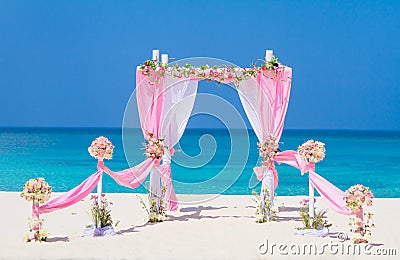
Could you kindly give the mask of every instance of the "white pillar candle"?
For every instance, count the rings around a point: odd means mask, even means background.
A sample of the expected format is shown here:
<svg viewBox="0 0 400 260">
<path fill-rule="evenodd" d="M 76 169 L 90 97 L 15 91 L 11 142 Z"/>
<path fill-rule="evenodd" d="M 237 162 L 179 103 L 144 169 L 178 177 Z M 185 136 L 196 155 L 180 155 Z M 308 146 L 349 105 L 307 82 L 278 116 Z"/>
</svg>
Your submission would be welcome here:
<svg viewBox="0 0 400 260">
<path fill-rule="evenodd" d="M 273 56 L 273 50 L 266 50 L 265 59 L 267 62 L 272 60 Z"/>
<path fill-rule="evenodd" d="M 168 54 L 162 54 L 161 59 L 162 60 L 162 64 L 167 65 L 168 63 Z"/>
<path fill-rule="evenodd" d="M 158 50 L 152 50 L 152 60 L 155 61 L 159 61 L 160 51 Z"/>
</svg>

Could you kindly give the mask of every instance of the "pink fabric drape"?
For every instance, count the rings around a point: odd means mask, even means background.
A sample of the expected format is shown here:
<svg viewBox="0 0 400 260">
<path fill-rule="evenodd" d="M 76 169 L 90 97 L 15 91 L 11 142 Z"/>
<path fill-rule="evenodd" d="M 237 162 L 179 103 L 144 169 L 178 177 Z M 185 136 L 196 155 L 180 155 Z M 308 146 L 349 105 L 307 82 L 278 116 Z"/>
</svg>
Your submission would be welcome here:
<svg viewBox="0 0 400 260">
<path fill-rule="evenodd" d="M 137 187 L 144 182 L 149 173 L 154 166 L 154 160 L 152 159 L 147 159 L 141 163 L 131 168 L 116 172 L 111 171 L 108 167 L 104 166 L 103 167 L 104 172 L 108 173 L 117 183 L 123 186 L 130 188 L 135 188 Z"/>
<path fill-rule="evenodd" d="M 98 171 L 90 176 L 79 185 L 71 190 L 48 202 L 39 207 L 39 213 L 48 213 L 52 212 L 56 210 L 62 209 L 72 205 L 80 201 L 88 195 L 96 186 L 100 179 L 100 177 L 103 172 L 100 168 Z"/>
<path fill-rule="evenodd" d="M 255 80 L 251 78 L 243 82 L 239 88 L 239 96 L 247 116 L 260 142 L 266 139 L 271 132 L 279 140 L 282 134 L 284 122 L 290 94 L 292 71 L 291 67 L 283 67 L 277 71 L 265 71 L 262 73 L 258 74 Z M 278 174 L 274 164 L 272 164 L 270 168 L 274 176 L 274 187 L 276 188 L 278 184 Z M 254 168 L 257 178 L 262 180 L 264 169 L 262 166 Z"/>
<path fill-rule="evenodd" d="M 197 81 L 188 79 L 185 80 L 168 77 L 145 76 L 137 69 L 136 78 L 136 95 L 138 107 L 139 117 L 143 134 L 146 138 L 149 132 L 153 134 L 155 138 L 160 138 L 164 139 L 164 144 L 171 148 L 179 141 L 186 127 L 187 122 L 193 107 L 197 89 Z M 165 197 L 164 198 L 168 203 L 168 210 L 177 210 L 178 203 L 176 195 L 172 185 L 170 161 L 170 157 L 168 153 L 169 159 L 163 156 L 163 165 L 160 166 L 159 160 L 148 159 L 133 167 L 122 171 L 116 172 L 111 171 L 108 167 L 103 166 L 103 170 L 113 178 L 121 185 L 132 188 L 135 188 L 145 181 L 146 178 L 155 166 L 160 173 L 162 184 L 166 189 Z"/>
<path fill-rule="evenodd" d="M 350 215 L 355 214 L 362 219 L 362 212 L 353 213 L 350 209 L 346 207 L 344 199 L 344 192 L 322 177 L 315 172 L 315 163 L 308 163 L 300 158 L 300 156 L 297 151 L 289 150 L 277 154 L 274 158 L 278 164 L 284 163 L 289 165 L 298 169 L 303 173 L 308 172 L 310 181 L 321 196 L 325 200 L 329 207 L 331 209 L 338 213 L 346 215 Z"/>
</svg>

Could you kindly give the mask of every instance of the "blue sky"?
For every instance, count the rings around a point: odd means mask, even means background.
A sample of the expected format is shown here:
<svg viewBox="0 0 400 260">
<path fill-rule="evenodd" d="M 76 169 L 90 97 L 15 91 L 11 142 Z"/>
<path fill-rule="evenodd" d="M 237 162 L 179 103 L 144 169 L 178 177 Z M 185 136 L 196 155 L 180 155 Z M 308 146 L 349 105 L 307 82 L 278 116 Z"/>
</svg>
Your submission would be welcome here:
<svg viewBox="0 0 400 260">
<path fill-rule="evenodd" d="M 173 57 L 180 58 L 203 56 L 221 58 L 245 67 L 264 55 L 264 49 L 273 49 L 280 60 L 293 68 L 292 94 L 286 119 L 286 128 L 325 129 L 377 129 L 400 130 L 400 87 L 398 82 L 400 73 L 400 1 L 170 1 L 2 1 L 0 3 L 0 126 L 79 126 L 120 127 L 126 103 L 135 87 L 135 67 L 151 56 L 151 50 L 157 48 Z M 226 86 L 218 89 L 205 86 L 201 91 L 211 90 L 232 101 L 241 110 L 236 94 Z M 205 126 L 201 118 L 189 125 L 194 126 Z"/>
</svg>

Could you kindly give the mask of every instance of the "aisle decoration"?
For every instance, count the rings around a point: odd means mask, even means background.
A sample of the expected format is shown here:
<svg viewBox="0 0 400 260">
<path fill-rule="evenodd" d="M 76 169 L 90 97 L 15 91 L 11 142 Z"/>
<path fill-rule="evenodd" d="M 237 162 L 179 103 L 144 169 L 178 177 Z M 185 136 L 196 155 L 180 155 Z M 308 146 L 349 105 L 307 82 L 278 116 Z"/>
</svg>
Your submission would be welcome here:
<svg viewBox="0 0 400 260">
<path fill-rule="evenodd" d="M 24 239 L 26 242 L 39 241 L 39 242 L 46 241 L 47 235 L 47 231 L 43 227 L 43 221 L 45 220 L 39 218 L 39 204 L 44 203 L 49 200 L 51 196 L 52 188 L 45 180 L 44 178 L 34 178 L 36 179 L 31 179 L 25 183 L 22 193 L 19 195 L 23 198 L 28 201 L 32 201 L 32 218 L 28 218 L 29 233 L 24 236 Z"/>
<path fill-rule="evenodd" d="M 349 224 L 351 228 L 350 231 L 354 234 L 353 238 L 353 242 L 357 244 L 362 243 L 368 243 L 370 240 L 372 235 L 371 228 L 375 227 L 372 221 L 373 214 L 369 212 L 364 214 L 363 209 L 364 206 L 372 206 L 374 196 L 369 187 L 364 186 L 360 184 L 358 184 L 350 187 L 345 193 L 344 199 L 347 207 L 350 208 L 353 213 L 357 213 L 355 217 L 350 217 Z"/>
<path fill-rule="evenodd" d="M 326 150 L 325 149 L 325 144 L 321 142 L 313 140 L 308 140 L 300 146 L 298 148 L 298 152 L 301 158 L 306 161 L 309 162 L 313 163 L 317 163 L 321 161 L 325 158 L 325 154 Z"/>
<path fill-rule="evenodd" d="M 113 203 L 106 198 L 104 193 L 100 198 L 98 196 L 94 195 L 91 196 L 91 202 L 92 200 L 90 214 L 92 220 L 92 224 L 87 226 L 84 230 L 84 236 L 103 236 L 116 235 L 113 226 L 113 221 L 111 215 L 111 206 Z"/>
<path fill-rule="evenodd" d="M 295 235 L 310 235 L 314 236 L 325 237 L 329 232 L 329 228 L 332 224 L 328 223 L 326 219 L 326 214 L 328 210 L 327 209 L 323 209 L 316 213 L 314 217 L 311 217 L 309 213 L 309 199 L 303 199 L 300 203 L 299 212 L 300 218 L 303 225 L 304 226 L 296 228 Z M 314 204 L 316 201 L 314 197 Z"/>
<path fill-rule="evenodd" d="M 314 199 L 314 186 L 310 177 L 315 170 L 315 163 L 321 162 L 325 157 L 325 144 L 321 142 L 314 140 L 309 140 L 299 146 L 297 151 L 303 161 L 307 162 L 307 163 L 310 168 L 309 175 L 309 209 L 310 225 L 312 220 L 315 216 Z"/>
</svg>

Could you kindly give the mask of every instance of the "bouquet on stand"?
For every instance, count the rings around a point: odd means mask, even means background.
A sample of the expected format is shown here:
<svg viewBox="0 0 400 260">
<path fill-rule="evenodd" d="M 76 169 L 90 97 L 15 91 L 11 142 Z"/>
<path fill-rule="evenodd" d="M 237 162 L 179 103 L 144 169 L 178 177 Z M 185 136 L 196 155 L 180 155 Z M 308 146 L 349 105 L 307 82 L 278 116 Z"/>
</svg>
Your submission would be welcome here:
<svg viewBox="0 0 400 260">
<path fill-rule="evenodd" d="M 26 242 L 38 241 L 39 242 L 46 241 L 48 232 L 43 228 L 43 221 L 45 220 L 39 218 L 39 204 L 47 202 L 51 198 L 52 187 L 46 182 L 44 178 L 34 178 L 36 179 L 31 179 L 25 183 L 22 193 L 19 195 L 23 198 L 28 201 L 32 201 L 32 218 L 28 219 L 29 232 L 23 237 Z"/>
</svg>

